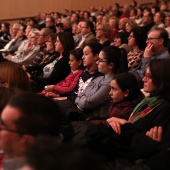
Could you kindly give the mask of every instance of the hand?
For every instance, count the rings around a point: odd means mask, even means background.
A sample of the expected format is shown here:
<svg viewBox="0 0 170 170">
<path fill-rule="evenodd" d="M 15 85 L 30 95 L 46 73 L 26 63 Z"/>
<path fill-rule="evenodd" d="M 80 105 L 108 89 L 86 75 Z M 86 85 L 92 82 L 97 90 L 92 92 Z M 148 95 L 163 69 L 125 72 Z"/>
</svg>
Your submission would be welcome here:
<svg viewBox="0 0 170 170">
<path fill-rule="evenodd" d="M 106 120 L 106 121 L 113 129 L 117 134 L 121 134 L 121 125 L 125 125 L 124 124 L 129 122 L 126 120 L 114 117 L 112 117 Z"/>
<path fill-rule="evenodd" d="M 152 52 L 153 44 L 152 43 L 148 43 L 145 49 L 144 54 L 144 58 L 151 57 L 152 56 Z"/>
<path fill-rule="evenodd" d="M 156 141 L 160 142 L 162 140 L 162 136 L 163 132 L 162 127 L 160 126 L 157 127 L 156 125 L 155 127 L 150 129 L 150 130 L 146 132 L 146 136 L 147 136 Z"/>
<path fill-rule="evenodd" d="M 45 96 L 53 98 L 59 97 L 59 95 L 53 92 L 46 92 Z"/>
<path fill-rule="evenodd" d="M 10 55 L 4 56 L 5 59 L 10 60 L 11 60 L 12 56 L 13 55 L 8 54 Z"/>
<path fill-rule="evenodd" d="M 22 65 L 22 69 L 25 71 L 27 71 L 26 67 L 24 66 L 26 65 Z"/>
<path fill-rule="evenodd" d="M 52 98 L 55 100 L 67 100 L 67 97 L 55 97 L 57 98 Z"/>
<path fill-rule="evenodd" d="M 44 90 L 47 92 L 52 92 L 53 90 L 54 85 L 48 85 L 46 86 L 45 86 Z"/>
</svg>

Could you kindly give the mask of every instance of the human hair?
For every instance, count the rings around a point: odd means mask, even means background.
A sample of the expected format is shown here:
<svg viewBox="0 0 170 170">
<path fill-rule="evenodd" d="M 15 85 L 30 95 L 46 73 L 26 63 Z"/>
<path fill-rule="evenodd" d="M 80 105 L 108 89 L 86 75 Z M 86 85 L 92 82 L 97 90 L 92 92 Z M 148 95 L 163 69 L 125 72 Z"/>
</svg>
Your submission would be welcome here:
<svg viewBox="0 0 170 170">
<path fill-rule="evenodd" d="M 38 36 L 40 31 L 36 28 L 32 28 L 31 31 L 31 33 L 35 34 L 35 36 Z"/>
<path fill-rule="evenodd" d="M 132 20 L 128 20 L 126 24 L 127 24 L 133 29 L 139 26 L 137 24 L 136 22 Z"/>
<path fill-rule="evenodd" d="M 97 26 L 101 26 L 104 32 L 105 37 L 108 38 L 110 35 L 112 31 L 110 25 L 107 23 L 100 22 L 96 24 L 96 29 L 97 27 Z"/>
<path fill-rule="evenodd" d="M 139 87 L 138 82 L 136 78 L 133 74 L 129 73 L 122 73 L 120 74 L 114 75 L 113 79 L 111 80 L 115 80 L 122 91 L 124 92 L 128 90 L 128 96 L 124 99 L 127 100 L 133 100 L 141 95 L 141 92 Z"/>
<path fill-rule="evenodd" d="M 55 23 L 55 19 L 53 17 L 50 16 L 46 18 L 49 18 L 51 22 Z"/>
<path fill-rule="evenodd" d="M 99 54 L 102 48 L 102 44 L 101 44 L 98 42 L 90 42 L 85 45 L 86 46 L 87 46 L 92 50 L 90 51 L 94 54 L 93 55 Z"/>
<path fill-rule="evenodd" d="M 159 34 L 159 38 L 162 38 L 164 40 L 163 44 L 166 48 L 168 44 L 168 39 L 169 35 L 167 31 L 163 28 L 156 27 L 152 29 L 151 29 L 148 34 L 153 31 L 158 31 L 160 35 Z"/>
<path fill-rule="evenodd" d="M 154 92 L 154 96 L 155 95 L 167 98 L 170 100 L 170 73 L 169 75 L 170 71 L 170 59 L 159 59 L 155 60 L 151 60 L 149 64 L 149 68 L 151 73 L 151 76 L 153 83 L 156 87 L 156 91 Z"/>
<path fill-rule="evenodd" d="M 73 55 L 76 60 L 76 61 L 80 61 L 81 60 L 82 62 L 83 50 L 82 48 L 77 48 L 72 50 L 71 49 L 70 54 Z M 84 68 L 83 63 L 83 61 L 79 67 L 81 69 L 83 69 Z"/>
<path fill-rule="evenodd" d="M 0 115 L 2 111 L 8 102 L 11 97 L 15 94 L 16 94 L 17 90 L 18 89 L 15 89 L 3 87 L 0 86 L 0 102 L 1 100 L 0 105 Z"/>
<path fill-rule="evenodd" d="M 8 22 L 3 22 L 2 21 L 1 26 L 3 23 L 6 29 L 6 33 L 8 33 L 9 35 L 10 25 Z"/>
<path fill-rule="evenodd" d="M 108 46 L 104 47 L 101 51 L 104 53 L 104 58 L 107 62 L 109 65 L 109 63 L 113 63 L 114 64 L 113 71 L 113 72 L 117 74 L 117 73 L 121 73 L 125 71 L 123 70 L 127 70 L 124 67 L 124 63 L 125 61 L 123 60 L 126 60 L 126 66 L 127 64 L 127 58 L 124 58 L 123 53 L 122 55 L 121 49 L 115 46 Z"/>
<path fill-rule="evenodd" d="M 1 81 L 2 79 L 4 83 L 6 83 L 9 88 L 15 88 L 15 87 L 25 91 L 29 91 L 30 90 L 30 86 L 28 77 L 26 73 L 18 64 L 7 61 L 5 61 L 0 63 L 0 75 Z"/>
<path fill-rule="evenodd" d="M 29 134 L 35 136 L 43 135 L 44 136 L 58 137 L 60 133 L 61 123 L 61 113 L 59 107 L 56 102 L 55 102 L 51 99 L 45 96 L 29 92 L 24 92 L 13 96 L 9 101 L 7 105 L 8 105 L 19 110 L 20 114 L 19 118 L 14 122 L 16 126 L 17 130 L 24 134 Z"/>
<path fill-rule="evenodd" d="M 115 38 L 120 38 L 121 40 L 121 44 L 125 44 L 123 43 L 127 44 L 128 42 L 126 33 L 123 32 L 125 31 L 120 31 L 116 33 Z"/>
<path fill-rule="evenodd" d="M 146 44 L 147 34 L 145 30 L 139 27 L 135 27 L 137 28 L 132 29 L 131 33 L 133 33 L 133 37 L 134 35 L 136 45 L 138 46 L 140 50 L 144 50 L 146 46 Z"/>
<path fill-rule="evenodd" d="M 157 12 L 160 16 L 160 18 L 162 18 L 161 20 L 163 23 L 166 17 L 165 13 L 162 11 L 157 11 L 156 14 Z"/>
<path fill-rule="evenodd" d="M 68 32 L 61 32 L 57 33 L 57 36 L 59 40 L 63 46 L 64 50 L 63 55 L 64 55 L 68 56 L 70 51 L 70 50 L 74 49 L 75 45 L 75 44 L 72 34 Z"/>
<path fill-rule="evenodd" d="M 43 34 L 44 36 L 48 36 L 52 33 L 54 32 L 49 28 L 42 28 L 41 31 L 42 29 L 44 33 Z"/>
<path fill-rule="evenodd" d="M 54 140 L 50 138 L 44 138 L 40 136 L 37 139 L 33 144 L 29 146 L 25 154 L 27 163 L 30 167 L 36 170 L 66 170 L 88 170 L 106 170 L 107 168 L 106 163 L 102 156 L 93 152 L 93 151 L 83 147 L 83 148 L 72 143 L 62 143 L 57 140 Z"/>
<path fill-rule="evenodd" d="M 90 31 L 94 33 L 95 29 L 94 31 L 94 25 L 92 21 L 88 20 L 84 20 L 81 22 L 85 22 L 87 27 L 91 28 L 90 29 Z"/>
</svg>

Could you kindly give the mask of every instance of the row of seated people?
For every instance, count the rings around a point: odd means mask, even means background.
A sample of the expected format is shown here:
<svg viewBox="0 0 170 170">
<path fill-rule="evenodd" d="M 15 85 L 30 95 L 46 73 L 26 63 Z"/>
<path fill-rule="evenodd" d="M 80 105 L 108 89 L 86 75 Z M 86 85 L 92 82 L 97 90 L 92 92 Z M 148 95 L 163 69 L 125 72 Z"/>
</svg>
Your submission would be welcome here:
<svg viewBox="0 0 170 170">
<path fill-rule="evenodd" d="M 56 131 L 62 134 L 62 140 L 69 143 L 72 142 L 78 145 L 89 148 L 100 155 L 102 154 L 104 162 L 109 162 L 109 167 L 106 169 L 115 168 L 141 168 L 146 169 L 146 167 L 151 170 L 155 168 L 155 160 L 160 159 L 160 165 L 156 164 L 159 168 L 162 166 L 168 169 L 169 165 L 168 159 L 164 159 L 169 152 L 169 84 L 170 80 L 169 73 L 170 59 L 161 59 L 159 60 L 152 60 L 147 68 L 143 79 L 144 85 L 144 91 L 150 93 L 150 96 L 143 99 L 144 96 L 141 93 L 137 81 L 133 75 L 129 73 L 123 73 L 114 75 L 110 83 L 111 88 L 110 95 L 112 102 L 109 113 L 108 119 L 101 124 L 97 125 L 93 123 L 85 121 L 77 121 L 73 122 L 68 126 Z M 1 82 L 1 85 L 7 87 L 14 87 L 14 82 L 16 82 L 16 79 L 12 79 L 14 74 L 18 73 L 21 76 L 18 80 L 18 84 L 15 84 L 15 87 L 28 91 L 28 84 L 29 86 L 28 78 L 22 68 L 19 66 L 10 62 L 2 62 L 0 66 L 4 67 L 1 72 L 5 74 L 4 70 L 9 66 L 11 69 L 8 74 L 13 73 L 9 82 Z M 19 155 L 10 152 L 16 152 L 16 149 L 12 150 L 5 145 L 6 140 L 1 138 L 0 147 L 5 152 L 6 156 L 4 165 L 10 165 L 11 161 L 7 159 L 14 159 L 14 165 L 15 163 L 15 158 L 26 155 L 25 154 L 25 150 L 21 148 Z M 20 99 L 14 98 L 12 103 L 9 105 L 15 107 L 17 99 L 20 106 L 22 104 L 22 111 L 25 105 L 27 109 L 31 106 L 28 106 L 27 100 L 32 100 L 33 106 L 37 104 L 38 100 L 35 102 L 36 98 L 35 94 L 30 96 L 28 95 L 20 96 Z M 30 129 L 27 131 L 21 132 L 27 135 L 20 134 L 21 130 L 19 131 L 11 130 L 12 134 L 21 136 L 20 138 L 36 137 L 37 133 L 29 133 L 32 128 L 29 124 Z M 8 120 L 4 116 L 8 111 L 7 107 L 2 113 L 2 118 L 3 122 L 0 133 L 3 134 L 5 129 L 10 128 L 10 124 L 3 124 Z M 46 112 L 48 108 L 48 117 L 52 113 L 51 109 L 55 106 L 57 111 L 54 114 L 59 115 L 58 104 L 52 106 L 44 105 L 42 109 L 46 108 Z M 97 67 L 106 71 L 112 65 L 114 64 L 102 62 Z M 3 94 L 3 101 L 8 98 L 9 94 L 6 90 L 2 89 L 1 93 Z M 103 56 L 100 53 L 98 62 L 104 60 Z M 37 122 L 34 114 L 34 126 L 35 122 L 38 127 L 40 122 Z M 25 149 L 29 146 L 27 142 L 27 145 L 23 145 L 20 147 L 26 147 Z M 119 48 L 109 47 L 110 49 L 115 50 Z M 30 112 L 34 111 L 29 109 L 28 114 L 30 117 Z M 11 146 L 15 145 L 12 141 L 13 137 L 11 140 Z M 21 125 L 28 128 L 26 123 Z M 45 135 L 47 133 L 52 134 L 48 131 L 44 131 Z M 101 53 L 104 53 L 104 49 L 108 50 L 106 46 Z M 105 76 L 101 76 L 94 79 L 102 77 L 101 81 Z M 138 164 L 139 159 L 143 161 Z M 17 166 L 21 166 L 23 162 Z M 165 162 L 165 166 L 161 164 Z M 10 147 L 10 142 L 7 143 Z M 46 116 L 45 121 L 48 120 Z M 161 132 L 162 128 L 164 133 Z M 59 124 L 55 126 L 57 128 Z M 34 97 L 35 99 L 29 97 Z M 5 134 L 3 136 L 5 139 Z"/>
</svg>

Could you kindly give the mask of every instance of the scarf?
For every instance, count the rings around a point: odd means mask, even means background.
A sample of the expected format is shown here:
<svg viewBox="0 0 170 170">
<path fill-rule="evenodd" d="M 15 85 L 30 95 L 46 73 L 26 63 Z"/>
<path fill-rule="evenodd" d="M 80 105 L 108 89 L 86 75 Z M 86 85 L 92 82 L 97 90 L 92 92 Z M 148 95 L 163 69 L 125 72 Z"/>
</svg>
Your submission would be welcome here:
<svg viewBox="0 0 170 170">
<path fill-rule="evenodd" d="M 161 104 L 162 104 L 164 100 L 157 96 L 153 96 L 155 97 L 148 97 L 142 100 L 134 109 L 130 116 L 128 121 L 132 123 L 134 123 L 141 118 L 144 117 L 151 112 Z"/>
</svg>

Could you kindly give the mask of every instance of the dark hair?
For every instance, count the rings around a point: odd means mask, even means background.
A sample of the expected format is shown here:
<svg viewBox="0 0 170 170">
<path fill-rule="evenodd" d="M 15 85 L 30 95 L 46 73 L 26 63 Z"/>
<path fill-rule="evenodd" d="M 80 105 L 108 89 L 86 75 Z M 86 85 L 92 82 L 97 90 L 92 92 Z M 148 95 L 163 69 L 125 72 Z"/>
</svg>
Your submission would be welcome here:
<svg viewBox="0 0 170 170">
<path fill-rule="evenodd" d="M 84 46 L 88 46 L 91 50 L 93 54 L 94 55 L 99 54 L 102 48 L 102 44 L 101 44 L 97 42 L 92 42 L 88 43 Z"/>
<path fill-rule="evenodd" d="M 88 20 L 84 20 L 81 22 L 85 22 L 87 27 L 89 27 L 92 33 L 93 32 L 95 35 L 94 25 L 92 21 Z"/>
<path fill-rule="evenodd" d="M 170 71 L 170 59 L 159 59 L 155 60 L 151 60 L 150 64 L 149 65 L 150 70 L 153 83 L 156 87 L 156 93 L 155 91 L 154 95 L 161 96 L 166 98 L 167 96 L 170 100 L 170 73 L 169 75 Z"/>
<path fill-rule="evenodd" d="M 131 32 L 133 33 L 135 40 L 136 43 L 140 50 L 144 50 L 146 46 L 146 44 L 147 34 L 145 30 L 139 27 L 137 27 L 133 29 L 132 30 Z"/>
<path fill-rule="evenodd" d="M 121 90 L 124 92 L 127 90 L 129 91 L 129 95 L 124 99 L 129 100 L 133 100 L 138 97 L 142 94 L 141 92 L 136 78 L 133 74 L 129 73 L 121 73 L 123 74 L 118 74 L 114 76 L 112 80 L 116 80 L 117 83 Z"/>
<path fill-rule="evenodd" d="M 6 105 L 11 97 L 15 94 L 15 90 L 10 88 L 2 87 L 0 87 L 0 102 L 1 100 L 0 105 L 0 115 L 3 109 Z"/>
<path fill-rule="evenodd" d="M 160 35 L 159 34 L 159 38 L 162 38 L 164 40 L 163 44 L 166 48 L 168 44 L 168 39 L 169 35 L 167 31 L 163 28 L 156 27 L 156 28 L 151 29 L 149 32 L 149 33 L 153 31 L 158 31 Z"/>
<path fill-rule="evenodd" d="M 123 53 L 122 55 L 121 49 L 115 46 L 108 46 L 104 47 L 101 51 L 103 51 L 105 60 L 108 62 L 106 63 L 113 63 L 114 65 L 113 70 L 114 68 L 113 72 L 117 74 L 117 73 L 121 73 L 124 72 L 125 69 L 123 68 L 124 64 L 122 67 L 122 63 L 124 63 L 123 59 L 124 60 L 126 60 L 126 65 L 127 63 L 127 58 L 124 58 Z"/>
<path fill-rule="evenodd" d="M 19 132 L 20 131 L 24 133 L 22 134 L 29 134 L 34 136 L 43 135 L 48 136 L 52 136 L 56 137 L 60 134 L 61 114 L 60 110 L 56 102 L 45 96 L 26 92 L 28 93 L 21 93 L 12 97 L 8 103 L 11 107 L 17 108 L 20 112 L 20 116 L 15 122 L 15 124 Z"/>
<path fill-rule="evenodd" d="M 55 33 L 51 33 L 49 36 L 49 38 L 51 38 L 53 45 L 56 41 L 57 34 Z"/>
<path fill-rule="evenodd" d="M 51 138 L 46 138 L 38 137 L 34 144 L 30 146 L 26 152 L 26 158 L 28 165 L 29 166 L 34 169 L 39 170 L 69 170 L 99 170 L 105 170 L 107 169 L 105 163 L 105 161 L 102 156 L 93 152 L 86 148 L 83 148 L 74 144 L 70 143 L 62 143 L 57 140 L 49 139 Z"/>
<path fill-rule="evenodd" d="M 3 23 L 6 29 L 8 34 L 9 34 L 10 26 L 11 25 L 7 22 L 3 22 L 2 21 L 1 26 Z"/>
<path fill-rule="evenodd" d="M 70 51 L 70 50 L 74 49 L 75 45 L 73 37 L 71 33 L 67 32 L 60 32 L 56 34 L 58 35 L 57 36 L 59 40 L 63 46 L 64 50 L 63 55 L 68 56 Z"/>
<path fill-rule="evenodd" d="M 115 38 L 120 38 L 121 40 L 121 44 L 125 44 L 123 43 L 127 44 L 128 42 L 127 37 L 128 37 L 126 33 L 123 32 L 125 31 L 121 31 L 117 32 L 117 34 L 115 36 Z"/>
<path fill-rule="evenodd" d="M 81 60 L 82 62 L 83 50 L 82 48 L 77 48 L 72 50 L 71 49 L 70 54 L 72 54 L 78 62 L 79 61 Z M 83 69 L 84 68 L 83 63 L 83 61 L 79 67 L 81 69 Z"/>
<path fill-rule="evenodd" d="M 51 22 L 55 23 L 55 19 L 53 17 L 50 16 L 46 18 L 49 18 Z"/>
</svg>

